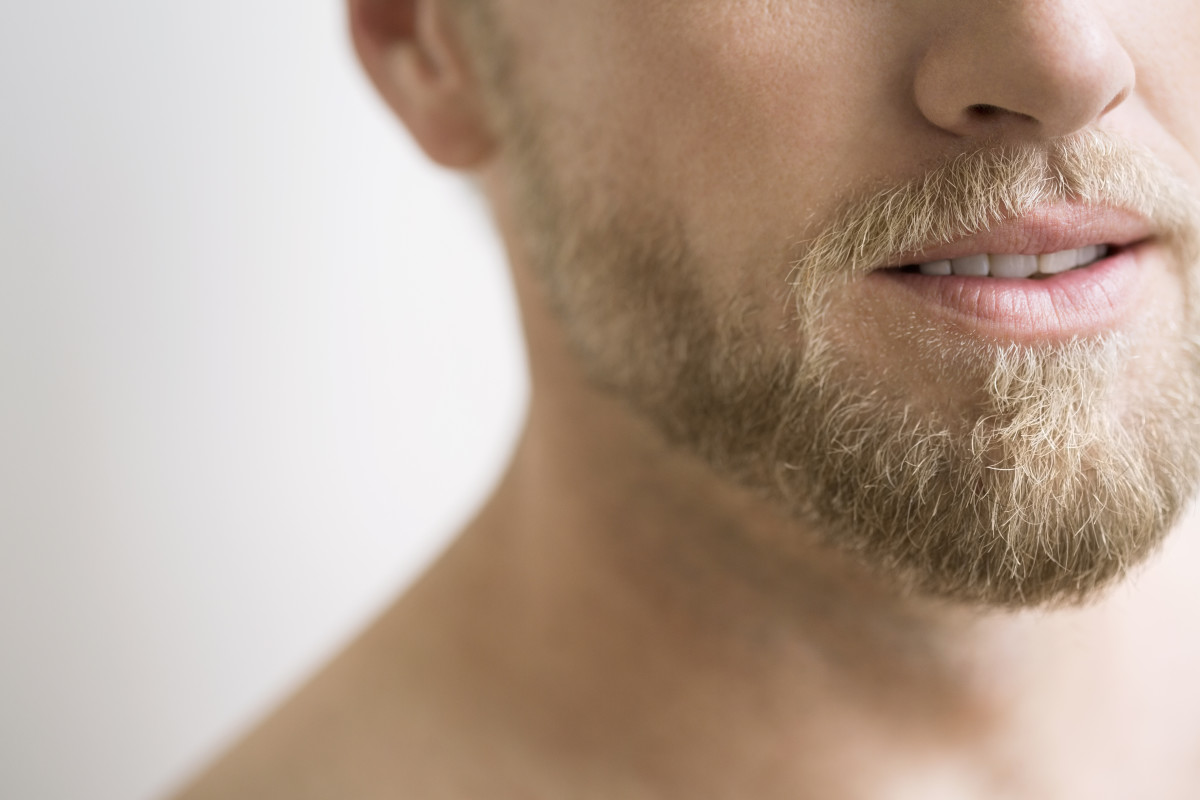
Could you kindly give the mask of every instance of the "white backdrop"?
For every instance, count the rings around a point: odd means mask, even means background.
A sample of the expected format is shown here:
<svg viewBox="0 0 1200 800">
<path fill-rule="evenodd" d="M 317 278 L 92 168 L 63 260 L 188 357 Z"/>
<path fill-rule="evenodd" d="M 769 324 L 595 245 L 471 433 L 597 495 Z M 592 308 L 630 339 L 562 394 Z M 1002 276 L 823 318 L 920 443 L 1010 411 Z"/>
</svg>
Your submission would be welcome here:
<svg viewBox="0 0 1200 800">
<path fill-rule="evenodd" d="M 426 165 L 359 75 L 347 43 L 340 0 L 61 0 L 0 4 L 0 797 L 10 800 L 139 800 L 160 794 L 293 685 L 414 575 L 472 510 L 502 465 L 519 423 L 526 389 L 511 301 L 497 246 L 466 186 Z"/>
</svg>

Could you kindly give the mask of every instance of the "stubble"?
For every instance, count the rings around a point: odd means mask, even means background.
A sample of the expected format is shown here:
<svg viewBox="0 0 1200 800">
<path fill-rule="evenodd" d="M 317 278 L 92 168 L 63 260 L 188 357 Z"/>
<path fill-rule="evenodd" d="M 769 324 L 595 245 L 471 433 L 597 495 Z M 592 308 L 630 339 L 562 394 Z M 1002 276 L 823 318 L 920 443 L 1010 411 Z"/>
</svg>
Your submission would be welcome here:
<svg viewBox="0 0 1200 800">
<path fill-rule="evenodd" d="M 1197 203 L 1183 184 L 1151 156 L 1115 137 L 1091 133 L 1039 147 L 985 147 L 956 157 L 901 185 L 862 188 L 845 199 L 823 229 L 777 263 L 744 265 L 744 270 L 776 275 L 795 312 L 776 336 L 764 336 L 760 320 L 770 317 L 769 298 L 732 296 L 714 299 L 702 278 L 707 268 L 668 209 L 635 204 L 578 181 L 551 154 L 565 152 L 552 116 L 519 83 L 511 54 L 492 32 L 486 49 L 493 107 L 522 247 L 579 360 L 596 386 L 619 396 L 653 423 L 668 442 L 700 458 L 718 473 L 787 510 L 801 527 L 909 592 L 986 606 L 1021 607 L 1087 601 L 1153 553 L 1180 516 L 1200 477 L 1200 369 L 1192 267 L 1197 262 Z M 952 412 L 921 403 L 898 384 L 864 369 L 838 336 L 828 313 L 840 293 L 889 258 L 955 240 L 1052 201 L 1120 206 L 1151 218 L 1178 266 L 1185 293 L 1180 319 L 1143 322 L 1126 331 L 1037 345 L 940 339 L 915 330 L 912 338 L 976 383 L 973 402 Z"/>
</svg>

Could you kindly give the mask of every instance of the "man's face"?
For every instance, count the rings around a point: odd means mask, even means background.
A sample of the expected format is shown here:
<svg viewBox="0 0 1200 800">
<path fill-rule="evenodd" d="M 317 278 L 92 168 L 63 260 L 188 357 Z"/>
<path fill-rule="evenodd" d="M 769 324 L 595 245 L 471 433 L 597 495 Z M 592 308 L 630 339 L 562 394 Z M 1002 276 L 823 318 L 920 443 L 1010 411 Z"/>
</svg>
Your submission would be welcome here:
<svg viewBox="0 0 1200 800">
<path fill-rule="evenodd" d="M 720 474 L 768 493 L 827 542 L 859 554 L 917 590 L 966 600 L 1013 604 L 1084 598 L 1148 553 L 1174 521 L 1195 480 L 1200 431 L 1193 278 L 1197 219 L 1192 192 L 1200 185 L 1200 36 L 1200 8 L 1191 0 L 1161 0 L 1148 7 L 1125 0 L 902 0 L 704 0 L 492 0 L 493 95 L 506 146 L 497 179 L 516 220 L 514 249 L 537 271 L 589 374 L 654 420 L 667 438 L 707 459 Z M 1044 272 L 1024 278 L 913 274 L 979 269 L 983 253 L 992 272 L 1038 264 Z M 1082 267 L 1051 275 L 1072 254 Z"/>
</svg>

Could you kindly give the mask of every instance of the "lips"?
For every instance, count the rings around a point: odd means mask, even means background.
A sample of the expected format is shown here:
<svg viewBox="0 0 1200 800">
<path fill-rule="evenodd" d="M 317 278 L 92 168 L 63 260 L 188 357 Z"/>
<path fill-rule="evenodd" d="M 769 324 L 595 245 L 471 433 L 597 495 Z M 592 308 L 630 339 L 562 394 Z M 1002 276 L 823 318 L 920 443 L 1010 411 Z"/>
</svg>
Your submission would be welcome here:
<svg viewBox="0 0 1200 800">
<path fill-rule="evenodd" d="M 998 223 L 984 232 L 941 246 L 902 255 L 886 268 L 961 258 L 979 254 L 1012 254 L 1039 255 L 1063 252 L 1096 245 L 1126 246 L 1150 237 L 1155 230 L 1144 218 L 1131 212 L 1112 208 L 1098 208 L 1076 205 L 1065 205 L 1040 209 L 1019 218 Z"/>
<path fill-rule="evenodd" d="M 1161 254 L 1153 238 L 1154 228 L 1142 217 L 1122 210 L 1069 205 L 1044 209 L 994 226 L 985 232 L 944 245 L 903 255 L 867 275 L 867 284 L 890 293 L 889 301 L 917 305 L 914 310 L 1002 340 L 1032 341 L 1093 335 L 1120 327 L 1140 305 L 1147 273 L 1162 265 Z"/>
</svg>

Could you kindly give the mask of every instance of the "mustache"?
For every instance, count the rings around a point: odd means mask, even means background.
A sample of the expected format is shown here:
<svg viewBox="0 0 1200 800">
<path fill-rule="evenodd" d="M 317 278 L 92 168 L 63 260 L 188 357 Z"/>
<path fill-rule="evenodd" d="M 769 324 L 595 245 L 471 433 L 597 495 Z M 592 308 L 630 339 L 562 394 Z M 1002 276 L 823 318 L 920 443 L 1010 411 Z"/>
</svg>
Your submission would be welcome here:
<svg viewBox="0 0 1200 800">
<path fill-rule="evenodd" d="M 988 229 L 999 222 L 1023 216 L 1043 206 L 1066 203 L 1126 209 L 1149 221 L 1156 236 L 1175 247 L 1188 265 L 1200 258 L 1200 197 L 1181 177 L 1149 150 L 1113 134 L 1095 129 L 1045 144 L 984 146 L 955 156 L 916 177 L 897 185 L 871 187 L 851 194 L 817 235 L 800 245 L 802 254 L 793 264 L 789 282 L 797 302 L 811 300 L 832 282 L 847 282 L 903 255 L 944 245 Z"/>
</svg>

